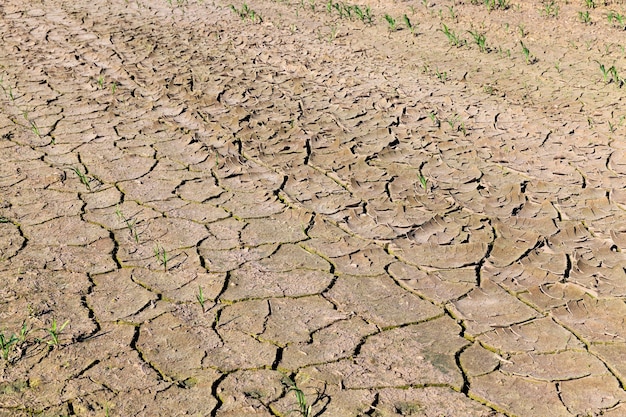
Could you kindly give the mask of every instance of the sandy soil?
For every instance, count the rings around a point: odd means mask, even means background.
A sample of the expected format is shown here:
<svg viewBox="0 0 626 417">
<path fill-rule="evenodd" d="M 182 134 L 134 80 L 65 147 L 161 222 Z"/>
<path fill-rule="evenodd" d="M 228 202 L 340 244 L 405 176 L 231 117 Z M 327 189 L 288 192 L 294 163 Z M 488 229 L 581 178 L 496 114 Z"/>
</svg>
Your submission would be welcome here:
<svg viewBox="0 0 626 417">
<path fill-rule="evenodd" d="M 255 0 L 249 2 L 140 0 L 4 0 L 0 8 L 0 416 L 408 416 L 624 416 L 626 395 L 626 272 L 626 107 L 624 100 L 626 70 L 625 5 L 620 2 L 596 3 L 514 1 L 508 4 L 437 1 L 362 4 Z"/>
</svg>

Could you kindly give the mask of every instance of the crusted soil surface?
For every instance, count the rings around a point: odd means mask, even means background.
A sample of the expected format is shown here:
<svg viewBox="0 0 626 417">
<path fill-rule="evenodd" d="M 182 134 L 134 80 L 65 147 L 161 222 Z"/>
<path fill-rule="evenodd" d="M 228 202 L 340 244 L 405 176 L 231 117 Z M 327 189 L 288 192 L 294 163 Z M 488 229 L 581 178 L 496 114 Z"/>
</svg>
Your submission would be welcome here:
<svg viewBox="0 0 626 417">
<path fill-rule="evenodd" d="M 626 273 L 626 139 L 624 5 L 619 2 L 453 2 L 446 0 L 362 4 L 257 0 L 229 5 L 228 0 L 3 0 L 0 11 L 0 416 L 497 416 L 626 416 Z"/>
</svg>

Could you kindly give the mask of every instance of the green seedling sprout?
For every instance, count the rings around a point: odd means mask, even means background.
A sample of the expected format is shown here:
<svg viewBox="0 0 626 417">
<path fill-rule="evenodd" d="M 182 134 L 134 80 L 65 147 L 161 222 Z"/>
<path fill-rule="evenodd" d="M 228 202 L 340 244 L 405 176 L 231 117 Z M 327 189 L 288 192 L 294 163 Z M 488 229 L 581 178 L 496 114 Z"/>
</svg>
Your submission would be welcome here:
<svg viewBox="0 0 626 417">
<path fill-rule="evenodd" d="M 614 24 L 612 25 L 621 29 L 625 29 L 626 27 L 624 21 L 626 16 L 615 12 L 609 12 L 607 16 L 609 23 Z"/>
<path fill-rule="evenodd" d="M 413 25 L 409 18 L 405 13 L 402 18 L 403 18 L 403 21 L 406 26 L 410 31 L 413 35 L 416 28 L 416 25 Z"/>
<path fill-rule="evenodd" d="M 124 222 L 131 236 L 132 236 L 136 243 L 139 243 L 139 240 L 137 231 L 135 225 L 136 227 L 136 221 L 134 220 L 127 219 L 123 213 L 121 211 L 118 204 L 116 208 L 116 214 L 118 218 L 119 219 Z"/>
<path fill-rule="evenodd" d="M 167 271 L 168 255 L 166 251 L 162 246 L 157 243 L 154 248 L 154 254 L 158 262 L 164 267 L 164 271 Z"/>
<path fill-rule="evenodd" d="M 371 13 L 371 10 L 370 6 L 366 6 L 365 9 L 364 14 L 365 12 L 365 17 L 364 22 L 368 24 L 372 24 L 373 21 L 373 17 Z"/>
<path fill-rule="evenodd" d="M 580 11 L 578 12 L 579 20 L 583 23 L 587 24 L 591 23 L 591 18 L 589 12 L 590 11 L 584 11 L 586 12 Z"/>
<path fill-rule="evenodd" d="M 484 34 L 477 31 L 467 31 L 470 33 L 474 40 L 477 45 L 478 45 L 480 52 L 485 52 L 487 51 L 486 46 L 486 38 Z"/>
<path fill-rule="evenodd" d="M 397 23 L 395 19 L 391 16 L 389 14 L 385 14 L 384 17 L 388 24 L 388 29 L 391 31 L 395 31 L 397 28 Z"/>
<path fill-rule="evenodd" d="M 41 138 L 41 134 L 39 129 L 34 121 L 29 121 L 29 122 L 31 126 L 31 130 L 37 137 Z"/>
<path fill-rule="evenodd" d="M 81 172 L 78 168 L 74 167 L 70 168 L 74 171 L 79 178 L 82 184 L 83 183 L 85 185 L 89 192 L 90 191 L 91 193 L 91 189 L 90 182 L 86 175 Z"/>
<path fill-rule="evenodd" d="M 532 61 L 529 49 L 526 47 L 524 43 L 520 40 L 520 44 L 522 48 L 522 52 L 524 56 L 525 60 L 527 64 L 530 64 Z"/>
<path fill-rule="evenodd" d="M 444 84 L 447 79 L 447 72 L 443 71 L 444 72 L 441 72 L 437 69 L 435 69 L 435 73 L 438 79 Z"/>
<path fill-rule="evenodd" d="M 353 6 L 344 3 L 343 6 L 344 11 L 346 16 L 350 19 L 352 18 L 352 16 Z"/>
<path fill-rule="evenodd" d="M 592 9 L 596 7 L 595 6 L 594 0 L 585 0 L 585 4 L 588 9 Z"/>
<path fill-rule="evenodd" d="M 547 17 L 557 17 L 559 12 L 559 6 L 552 0 L 552 1 L 544 3 L 544 6 L 542 10 L 542 14 L 543 14 Z"/>
<path fill-rule="evenodd" d="M 465 124 L 465 122 L 461 122 L 457 130 L 461 132 L 465 138 L 466 135 L 467 137 L 467 130 Z"/>
<path fill-rule="evenodd" d="M 204 297 L 203 290 L 201 286 L 199 286 L 198 291 L 197 295 L 196 293 L 196 298 L 202 309 L 203 314 L 205 311 L 205 306 L 206 298 Z"/>
<path fill-rule="evenodd" d="M 332 6 L 338 13 L 341 19 L 342 17 L 343 19 L 343 7 L 338 3 L 334 3 Z"/>
<path fill-rule="evenodd" d="M 509 0 L 485 0 L 484 2 L 489 12 L 493 11 L 494 9 L 507 10 L 510 6 Z"/>
<path fill-rule="evenodd" d="M 56 319 L 53 319 L 52 322 L 50 329 L 46 329 L 47 333 L 50 335 L 51 339 L 46 343 L 50 346 L 55 346 L 59 345 L 59 336 L 61 332 L 62 332 L 69 322 L 69 320 L 67 320 L 60 326 L 58 326 Z"/>
<path fill-rule="evenodd" d="M 18 336 L 18 341 L 21 343 L 25 342 L 26 338 L 26 337 L 29 332 L 28 325 L 27 327 L 26 321 L 23 321 L 22 326 L 20 330 L 20 334 Z"/>
<path fill-rule="evenodd" d="M 330 32 L 329 37 L 328 39 L 329 43 L 333 41 L 336 38 L 338 29 L 336 25 L 334 25 L 330 27 Z"/>
<path fill-rule="evenodd" d="M 609 78 L 608 80 L 609 72 L 604 65 L 605 64 L 599 64 L 599 67 L 602 73 L 604 82 L 608 84 L 609 80 Z"/>
<path fill-rule="evenodd" d="M 232 4 L 228 7 L 239 16 L 241 20 L 249 19 L 253 23 L 261 23 L 262 19 L 260 15 L 257 14 L 254 10 L 250 9 L 248 5 L 245 2 L 240 10 L 239 10 Z"/>
<path fill-rule="evenodd" d="M 454 6 L 452 5 L 447 7 L 449 12 L 450 18 L 453 20 L 457 19 L 456 18 L 456 14 L 454 10 Z"/>
<path fill-rule="evenodd" d="M 611 73 L 612 79 L 616 84 L 620 89 L 624 82 L 624 79 L 620 78 L 616 69 L 615 66 L 611 66 L 613 67 L 609 68 L 609 72 Z"/>
<path fill-rule="evenodd" d="M 312 405 L 308 404 L 306 397 L 304 393 L 291 378 L 285 376 L 283 379 L 283 384 L 287 387 L 287 391 L 295 393 L 298 406 L 298 410 L 301 416 L 306 417 L 312 416 Z"/>
<path fill-rule="evenodd" d="M 420 182 L 420 186 L 425 190 L 427 190 L 427 181 L 428 181 L 426 177 L 420 172 L 418 176 Z"/>
<path fill-rule="evenodd" d="M 12 333 L 10 337 L 0 332 L 0 354 L 5 361 L 9 361 L 9 357 L 14 345 L 24 343 L 29 332 L 28 326 L 26 325 L 26 321 L 23 321 L 20 329 L 19 334 L 13 334 Z"/>
<path fill-rule="evenodd" d="M 446 120 L 448 124 L 453 131 L 454 127 L 458 121 L 459 120 L 459 116 L 457 115 L 456 114 L 453 118 L 449 119 Z"/>
<path fill-rule="evenodd" d="M 463 45 L 463 41 L 460 38 L 454 31 L 450 30 L 446 24 L 442 22 L 442 29 L 440 29 L 446 36 L 451 45 L 459 47 Z"/>
<path fill-rule="evenodd" d="M 435 126 L 440 127 L 440 122 L 438 118 L 435 113 L 431 112 L 428 115 L 431 120 Z"/>
<path fill-rule="evenodd" d="M 555 62 L 554 66 L 558 73 L 561 73 L 560 61 L 556 61 L 558 62 Z"/>
<path fill-rule="evenodd" d="M 2 357 L 5 361 L 8 361 L 11 349 L 14 344 L 18 342 L 17 335 L 13 334 L 9 337 L 5 336 L 4 333 L 0 333 L 0 349 Z"/>
</svg>

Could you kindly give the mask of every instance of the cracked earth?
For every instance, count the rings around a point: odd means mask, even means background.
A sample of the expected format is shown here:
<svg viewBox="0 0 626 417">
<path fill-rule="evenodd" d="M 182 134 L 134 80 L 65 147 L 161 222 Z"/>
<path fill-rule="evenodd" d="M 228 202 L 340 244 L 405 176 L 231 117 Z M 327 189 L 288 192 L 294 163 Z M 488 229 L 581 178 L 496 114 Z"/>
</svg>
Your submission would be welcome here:
<svg viewBox="0 0 626 417">
<path fill-rule="evenodd" d="M 605 18 L 624 5 L 610 1 L 591 10 L 592 26 L 579 21 L 585 4 L 560 3 L 558 16 L 549 16 L 542 4 L 525 0 L 488 12 L 483 2 L 372 2 L 373 23 L 365 24 L 319 2 L 249 1 L 252 17 L 240 19 L 226 1 L 105 0 L 5 0 L 0 7 L 0 308 L 3 356 L 0 360 L 0 416 L 304 416 L 295 396 L 301 391 L 314 416 L 625 416 L 626 358 L 626 213 L 626 111 L 620 79 L 604 80 L 598 64 L 626 72 L 623 33 Z M 449 45 L 442 22 L 468 42 L 458 47 Z M 471 41 L 470 30 L 486 34 L 486 52 Z M 399 30 L 389 31 L 384 14 L 397 17 Z M 404 13 L 414 22 L 414 32 L 400 18 Z M 520 39 L 532 54 L 526 63 Z"/>
</svg>

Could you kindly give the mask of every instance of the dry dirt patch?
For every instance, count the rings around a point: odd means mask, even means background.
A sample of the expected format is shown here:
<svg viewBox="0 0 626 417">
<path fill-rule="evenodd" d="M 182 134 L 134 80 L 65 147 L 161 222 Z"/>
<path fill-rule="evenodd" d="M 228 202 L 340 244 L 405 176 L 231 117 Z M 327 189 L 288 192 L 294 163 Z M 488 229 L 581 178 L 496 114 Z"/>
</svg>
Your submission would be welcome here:
<svg viewBox="0 0 626 417">
<path fill-rule="evenodd" d="M 362 3 L 305 1 L 229 3 L 218 0 L 6 1 L 0 7 L 0 354 L 0 416 L 298 415 L 567 416 L 623 414 L 626 343 L 624 332 L 625 133 L 626 45 L 622 40 L 626 7 L 620 1 L 439 1 Z"/>
</svg>

